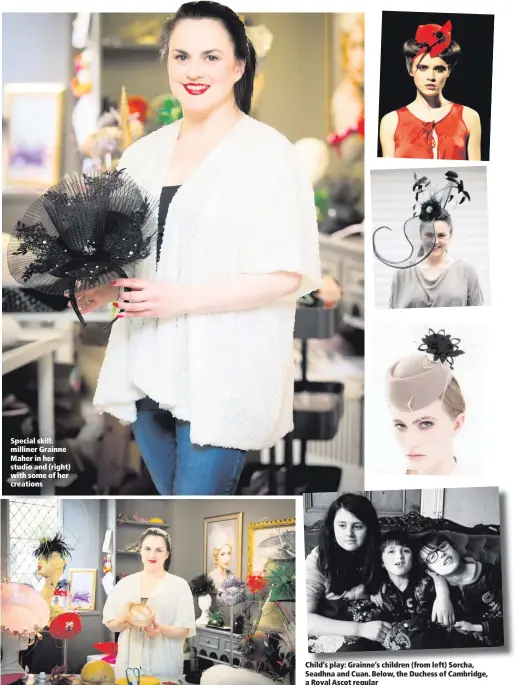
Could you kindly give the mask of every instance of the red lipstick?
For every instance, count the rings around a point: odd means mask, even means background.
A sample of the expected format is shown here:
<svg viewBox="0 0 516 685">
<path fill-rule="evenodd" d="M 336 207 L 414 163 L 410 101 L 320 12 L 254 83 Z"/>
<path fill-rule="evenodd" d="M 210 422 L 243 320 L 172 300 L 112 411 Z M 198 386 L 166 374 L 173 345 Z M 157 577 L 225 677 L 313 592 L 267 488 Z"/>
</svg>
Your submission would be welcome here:
<svg viewBox="0 0 516 685">
<path fill-rule="evenodd" d="M 186 91 L 191 95 L 199 95 L 203 94 L 208 90 L 210 86 L 205 84 L 201 84 L 187 83 L 188 84 L 183 84 Z"/>
</svg>

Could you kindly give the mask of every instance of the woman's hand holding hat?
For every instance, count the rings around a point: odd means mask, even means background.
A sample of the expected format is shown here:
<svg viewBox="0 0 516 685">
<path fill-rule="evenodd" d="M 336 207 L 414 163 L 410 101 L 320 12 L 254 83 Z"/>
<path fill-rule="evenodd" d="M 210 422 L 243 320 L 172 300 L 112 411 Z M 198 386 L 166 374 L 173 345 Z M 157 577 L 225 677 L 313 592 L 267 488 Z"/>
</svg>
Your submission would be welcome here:
<svg viewBox="0 0 516 685">
<path fill-rule="evenodd" d="M 151 637 L 155 637 L 161 635 L 163 632 L 162 626 L 157 623 L 155 619 L 153 619 L 152 623 L 148 626 L 145 629 L 146 634 L 150 636 Z"/>
<path fill-rule="evenodd" d="M 129 279 L 119 279 L 111 284 L 116 288 L 130 288 L 130 292 L 120 292 L 119 299 L 112 303 L 120 313 L 117 318 L 147 317 L 154 318 L 176 318 L 187 313 L 185 306 L 185 286 L 175 285 L 159 281 L 152 281 L 133 278 Z"/>
</svg>

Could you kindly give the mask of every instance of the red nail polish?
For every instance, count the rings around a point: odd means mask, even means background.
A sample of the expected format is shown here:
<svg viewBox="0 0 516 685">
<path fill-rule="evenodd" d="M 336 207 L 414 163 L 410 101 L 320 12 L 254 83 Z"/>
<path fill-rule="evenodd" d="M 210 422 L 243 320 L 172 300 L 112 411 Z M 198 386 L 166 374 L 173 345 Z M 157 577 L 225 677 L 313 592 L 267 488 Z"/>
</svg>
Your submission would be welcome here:
<svg viewBox="0 0 516 685">
<path fill-rule="evenodd" d="M 116 281 L 112 281 L 111 284 L 111 285 L 115 286 L 113 285 L 116 285 Z"/>
<path fill-rule="evenodd" d="M 113 307 L 117 307 L 118 309 L 119 305 L 117 302 L 113 302 L 112 305 L 113 303 Z"/>
<path fill-rule="evenodd" d="M 124 316 L 120 314 L 118 315 L 114 318 L 119 319 L 124 318 Z"/>
</svg>

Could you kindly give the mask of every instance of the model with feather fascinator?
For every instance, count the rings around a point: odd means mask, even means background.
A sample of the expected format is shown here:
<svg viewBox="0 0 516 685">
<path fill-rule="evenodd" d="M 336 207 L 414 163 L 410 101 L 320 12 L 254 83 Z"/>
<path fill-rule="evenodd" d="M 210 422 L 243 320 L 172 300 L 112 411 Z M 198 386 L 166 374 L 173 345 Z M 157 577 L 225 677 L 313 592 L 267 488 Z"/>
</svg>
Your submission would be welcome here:
<svg viewBox="0 0 516 685">
<path fill-rule="evenodd" d="M 457 171 L 449 170 L 444 173 L 444 183 L 433 185 L 427 175 L 414 172 L 411 189 L 413 195 L 412 214 L 404 223 L 403 229 L 384 226 L 377 228 L 373 234 L 373 251 L 378 260 L 395 270 L 392 279 L 389 308 L 415 308 L 465 306 L 479 306 L 483 304 L 483 296 L 476 270 L 469 262 L 452 254 L 456 213 L 463 225 L 457 231 L 467 229 L 468 216 L 466 212 L 471 201 L 471 197 Z"/>
</svg>

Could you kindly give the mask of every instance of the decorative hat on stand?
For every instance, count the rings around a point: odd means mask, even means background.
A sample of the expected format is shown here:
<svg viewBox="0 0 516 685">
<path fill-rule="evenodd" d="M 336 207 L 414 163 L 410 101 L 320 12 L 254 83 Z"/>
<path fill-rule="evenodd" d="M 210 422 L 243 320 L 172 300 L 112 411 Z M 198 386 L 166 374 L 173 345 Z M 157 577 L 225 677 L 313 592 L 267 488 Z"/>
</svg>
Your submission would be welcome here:
<svg viewBox="0 0 516 685">
<path fill-rule="evenodd" d="M 19 653 L 41 638 L 40 631 L 49 623 L 50 609 L 46 602 L 37 591 L 25 584 L 8 582 L 1 584 L 1 622 L 2 644 L 1 676 L 2 685 L 25 677 L 25 672 L 19 662 Z"/>
<path fill-rule="evenodd" d="M 86 298 L 85 292 L 120 278 L 127 278 L 138 263 L 151 254 L 153 240 L 157 231 L 156 213 L 159 199 L 140 188 L 122 168 L 112 173 L 96 173 L 90 176 L 76 174 L 63 180 L 48 190 L 31 205 L 17 224 L 8 244 L 8 265 L 11 275 L 20 285 L 56 295 L 68 291 L 72 307 L 82 325 L 86 325 L 77 301 L 78 296 Z"/>
<path fill-rule="evenodd" d="M 139 113 L 136 109 L 136 101 L 129 99 L 123 86 L 118 107 L 108 97 L 103 100 L 103 112 L 98 118 L 96 130 L 89 131 L 86 136 L 78 138 L 80 152 L 85 156 L 83 172 L 88 173 L 94 171 L 110 171 L 114 170 L 122 154 L 128 146 L 144 135 L 144 127 Z"/>
<path fill-rule="evenodd" d="M 395 259 L 396 253 L 400 246 L 396 241 L 390 241 L 381 246 L 378 245 L 378 233 L 385 231 L 394 232 L 389 226 L 381 226 L 374 231 L 372 237 L 374 254 L 381 262 L 391 267 L 401 269 L 410 268 L 424 261 L 432 252 L 436 243 L 435 222 L 449 215 L 456 207 L 471 199 L 457 173 L 450 170 L 445 173 L 445 183 L 433 189 L 430 180 L 425 176 L 419 177 L 414 171 L 414 182 L 412 188 L 415 200 L 412 209 L 412 215 L 405 223 L 403 229 L 403 250 L 407 250 L 406 242 L 410 245 L 410 253 L 401 259 Z"/>
<path fill-rule="evenodd" d="M 387 380 L 389 404 L 402 411 L 419 411 L 436 400 L 442 399 L 453 377 L 454 359 L 465 352 L 459 349 L 460 339 L 452 337 L 443 330 L 436 332 L 430 328 L 417 349 L 422 353 L 405 358 L 395 363 L 389 368 Z"/>
</svg>

